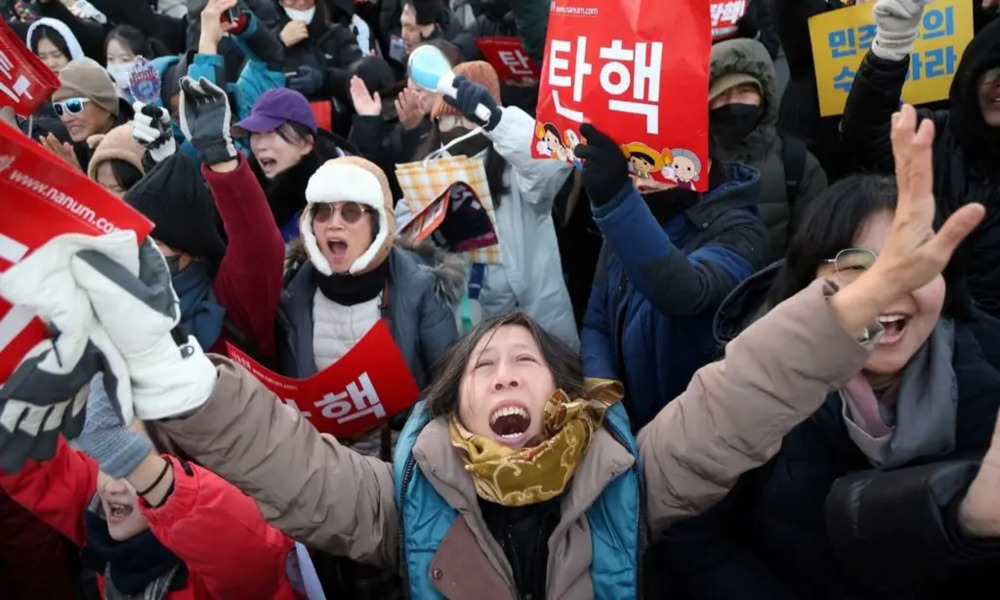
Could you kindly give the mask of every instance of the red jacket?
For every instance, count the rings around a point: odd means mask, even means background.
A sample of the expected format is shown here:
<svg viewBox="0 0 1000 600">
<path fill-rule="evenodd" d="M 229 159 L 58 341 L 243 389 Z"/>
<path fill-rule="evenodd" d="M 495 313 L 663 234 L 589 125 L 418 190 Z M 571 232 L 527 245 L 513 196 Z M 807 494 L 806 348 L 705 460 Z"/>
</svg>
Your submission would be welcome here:
<svg viewBox="0 0 1000 600">
<path fill-rule="evenodd" d="M 280 295 L 282 290 L 285 248 L 279 229 L 275 223 L 264 192 L 250 168 L 246 159 L 241 153 L 238 168 L 231 173 L 216 173 L 203 164 L 202 172 L 214 198 L 228 237 L 227 249 L 214 278 L 214 290 L 217 302 L 226 309 L 226 318 L 255 348 L 241 348 L 264 359 L 276 357 L 275 323 Z M 210 350 L 226 356 L 225 332 Z M 231 340 L 236 345 L 241 345 L 239 340 Z"/>
<path fill-rule="evenodd" d="M 173 463 L 174 491 L 161 508 L 151 508 L 140 499 L 141 511 L 149 521 L 152 534 L 187 565 L 189 573 L 187 588 L 168 594 L 168 600 L 216 600 L 237 599 L 292 600 L 296 598 L 285 572 L 287 555 L 294 549 L 292 540 L 266 522 L 252 499 L 215 474 L 194 465 L 182 465 L 173 457 L 163 456 Z M 16 474 L 0 473 L 0 486 L 19 503 L 81 547 L 87 543 L 84 513 L 96 490 L 98 465 L 87 456 L 70 448 L 64 440 L 60 439 L 55 458 L 41 463 L 30 462 Z"/>
</svg>

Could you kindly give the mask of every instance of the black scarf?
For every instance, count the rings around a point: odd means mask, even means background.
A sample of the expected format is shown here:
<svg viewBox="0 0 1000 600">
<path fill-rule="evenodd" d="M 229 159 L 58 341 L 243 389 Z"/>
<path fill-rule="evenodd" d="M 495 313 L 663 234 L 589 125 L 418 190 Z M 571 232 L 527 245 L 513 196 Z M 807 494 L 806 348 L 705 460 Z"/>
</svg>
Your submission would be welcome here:
<svg viewBox="0 0 1000 600">
<path fill-rule="evenodd" d="M 282 228 L 300 211 L 306 206 L 305 191 L 310 178 L 320 166 L 320 161 L 315 151 L 303 157 L 298 164 L 279 174 L 272 181 L 264 177 L 256 161 L 253 161 L 253 169 L 263 189 L 277 225 Z"/>
<path fill-rule="evenodd" d="M 370 271 L 356 275 L 348 274 L 334 274 L 326 276 L 315 270 L 314 279 L 318 288 L 326 298 L 343 306 L 351 306 L 375 299 L 384 289 L 389 273 L 389 258 L 386 258 L 382 263 Z"/>
<path fill-rule="evenodd" d="M 641 195 L 657 222 L 663 224 L 682 212 L 698 204 L 702 197 L 702 193 L 692 190 L 678 187 Z M 717 160 L 713 160 L 709 175 L 709 191 L 714 190 L 730 180 L 729 174 L 724 164 Z"/>
<path fill-rule="evenodd" d="M 107 521 L 92 510 L 86 510 L 85 515 L 85 523 L 87 531 L 87 540 L 86 552 L 93 561 L 91 565 L 100 572 L 106 572 L 115 589 L 129 596 L 141 594 L 148 586 L 174 569 L 179 568 L 171 584 L 171 590 L 185 589 L 187 582 L 187 571 L 180 559 L 158 541 L 149 530 L 123 542 L 114 541 L 109 535 Z"/>
</svg>

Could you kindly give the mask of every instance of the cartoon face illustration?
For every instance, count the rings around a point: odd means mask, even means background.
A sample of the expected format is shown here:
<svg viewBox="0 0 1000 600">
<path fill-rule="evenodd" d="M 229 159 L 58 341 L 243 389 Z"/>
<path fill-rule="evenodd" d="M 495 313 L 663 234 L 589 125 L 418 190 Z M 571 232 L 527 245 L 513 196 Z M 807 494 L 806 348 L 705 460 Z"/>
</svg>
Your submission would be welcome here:
<svg viewBox="0 0 1000 600">
<path fill-rule="evenodd" d="M 566 160 L 566 149 L 562 142 L 560 134 L 557 128 L 551 124 L 546 124 L 544 128 L 544 134 L 542 137 L 551 156 L 558 158 L 561 160 Z"/>
<path fill-rule="evenodd" d="M 698 181 L 701 168 L 700 160 L 694 153 L 688 150 L 680 149 L 676 149 L 672 151 L 674 158 L 672 165 L 675 178 L 682 183 L 692 184 Z"/>
<path fill-rule="evenodd" d="M 636 173 L 637 177 L 644 179 L 650 178 L 650 174 L 654 169 L 655 163 L 652 157 L 635 151 L 628 159 Z"/>
</svg>

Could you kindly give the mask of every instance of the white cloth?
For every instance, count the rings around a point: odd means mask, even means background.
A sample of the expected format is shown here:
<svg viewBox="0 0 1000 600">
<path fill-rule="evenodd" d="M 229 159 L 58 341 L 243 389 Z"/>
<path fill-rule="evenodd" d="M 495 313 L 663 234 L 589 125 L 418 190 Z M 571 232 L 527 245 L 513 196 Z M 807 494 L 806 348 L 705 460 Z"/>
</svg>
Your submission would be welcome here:
<svg viewBox="0 0 1000 600">
<path fill-rule="evenodd" d="M 372 300 L 351 306 L 342 305 L 326 298 L 318 288 L 314 294 L 313 307 L 313 346 L 316 371 L 322 371 L 344 356 L 378 321 L 380 317 L 381 294 Z"/>
<path fill-rule="evenodd" d="M 370 26 L 358 15 L 353 14 L 351 20 L 351 26 L 356 38 L 357 43 L 363 54 L 368 54 L 373 46 Z"/>
<path fill-rule="evenodd" d="M 68 26 L 60 20 L 47 17 L 42 17 L 35 21 L 30 25 L 26 35 L 26 46 L 30 49 L 32 48 L 33 36 L 37 32 L 37 28 L 44 25 L 53 28 L 63 37 L 70 54 L 69 60 L 75 60 L 86 57 L 79 42 Z"/>
<path fill-rule="evenodd" d="M 570 298 L 565 284 L 552 212 L 554 199 L 570 174 L 573 165 L 550 159 L 532 159 L 530 150 L 535 124 L 534 119 L 517 107 L 505 107 L 499 123 L 493 131 L 487 133 L 497 151 L 509 164 L 504 176 L 509 192 L 502 198 L 495 212 L 502 251 L 502 265 L 487 265 L 479 301 L 484 319 L 518 310 L 523 311 L 548 331 L 576 350 L 581 346 Z M 405 197 L 396 204 L 396 223 L 405 223 L 413 216 Z"/>
</svg>

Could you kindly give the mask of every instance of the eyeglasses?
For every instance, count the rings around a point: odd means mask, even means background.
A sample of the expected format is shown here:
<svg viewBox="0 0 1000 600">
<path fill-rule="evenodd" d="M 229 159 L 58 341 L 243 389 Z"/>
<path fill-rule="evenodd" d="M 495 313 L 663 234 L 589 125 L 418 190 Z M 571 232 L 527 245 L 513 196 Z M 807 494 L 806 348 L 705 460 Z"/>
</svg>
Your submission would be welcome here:
<svg viewBox="0 0 1000 600">
<path fill-rule="evenodd" d="M 983 82 L 988 85 L 991 85 L 999 81 L 1000 81 L 1000 67 L 995 67 L 985 71 L 983 77 Z"/>
<path fill-rule="evenodd" d="M 62 117 L 67 113 L 73 115 L 79 114 L 83 112 L 85 103 L 90 102 L 89 98 L 71 98 L 64 101 L 58 102 L 53 102 L 53 108 L 58 117 Z"/>
<path fill-rule="evenodd" d="M 374 212 L 372 208 L 360 204 L 355 202 L 341 202 L 337 203 L 326 203 L 316 204 L 314 210 L 314 221 L 324 223 L 332 219 L 335 214 L 339 211 L 342 220 L 348 224 L 353 224 L 358 222 L 364 213 L 369 213 Z"/>
<path fill-rule="evenodd" d="M 866 248 L 848 248 L 838 252 L 835 258 L 822 261 L 827 264 L 833 264 L 836 270 L 836 274 L 842 283 L 848 284 L 853 282 L 872 266 L 878 257 L 875 252 Z"/>
</svg>

